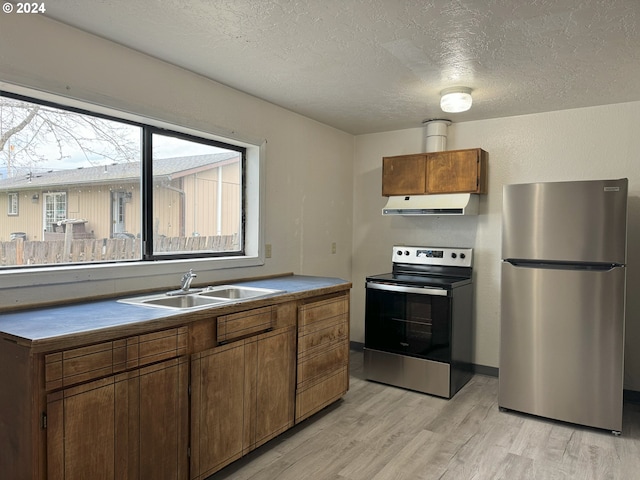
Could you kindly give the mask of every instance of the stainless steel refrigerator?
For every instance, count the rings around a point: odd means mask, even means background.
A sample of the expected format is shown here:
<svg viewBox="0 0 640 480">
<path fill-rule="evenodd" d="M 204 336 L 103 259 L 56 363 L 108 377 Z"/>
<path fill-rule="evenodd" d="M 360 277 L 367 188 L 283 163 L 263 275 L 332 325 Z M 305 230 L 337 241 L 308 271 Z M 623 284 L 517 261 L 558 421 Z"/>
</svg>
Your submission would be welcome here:
<svg viewBox="0 0 640 480">
<path fill-rule="evenodd" d="M 500 362 L 499 369 L 499 407 L 572 423 L 621 432 L 622 428 L 626 261 L 627 179 L 505 185 L 503 189 Z"/>
</svg>

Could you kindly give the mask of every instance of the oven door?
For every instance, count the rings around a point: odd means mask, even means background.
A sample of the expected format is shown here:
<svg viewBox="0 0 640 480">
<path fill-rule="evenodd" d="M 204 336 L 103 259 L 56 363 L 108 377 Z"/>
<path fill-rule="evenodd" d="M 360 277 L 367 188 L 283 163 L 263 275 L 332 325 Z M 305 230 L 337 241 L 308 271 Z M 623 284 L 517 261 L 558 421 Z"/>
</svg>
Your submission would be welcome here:
<svg viewBox="0 0 640 480">
<path fill-rule="evenodd" d="M 447 290 L 436 288 L 426 288 L 371 282 L 366 283 L 365 335 L 365 347 L 382 351 L 449 363 L 451 359 L 451 295 Z"/>
</svg>

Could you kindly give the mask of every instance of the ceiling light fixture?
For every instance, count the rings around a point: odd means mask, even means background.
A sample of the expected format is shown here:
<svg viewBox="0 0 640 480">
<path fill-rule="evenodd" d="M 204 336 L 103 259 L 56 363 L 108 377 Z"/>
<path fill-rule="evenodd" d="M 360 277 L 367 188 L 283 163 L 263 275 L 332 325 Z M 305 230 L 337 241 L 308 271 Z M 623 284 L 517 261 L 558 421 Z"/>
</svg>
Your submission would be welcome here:
<svg viewBox="0 0 640 480">
<path fill-rule="evenodd" d="M 451 87 L 441 91 L 440 106 L 443 112 L 454 113 L 463 112 L 469 110 L 472 104 L 471 88 L 465 87 Z"/>
</svg>

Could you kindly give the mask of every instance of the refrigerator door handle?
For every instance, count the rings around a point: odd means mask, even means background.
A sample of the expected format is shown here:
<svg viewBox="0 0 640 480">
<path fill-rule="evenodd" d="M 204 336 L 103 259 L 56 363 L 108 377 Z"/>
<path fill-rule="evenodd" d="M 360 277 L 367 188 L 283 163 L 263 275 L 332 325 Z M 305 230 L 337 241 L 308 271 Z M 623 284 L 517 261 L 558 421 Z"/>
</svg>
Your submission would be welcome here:
<svg viewBox="0 0 640 480">
<path fill-rule="evenodd" d="M 621 268 L 625 267 L 625 264 L 610 263 L 589 263 L 567 262 L 545 261 L 538 261 L 515 259 L 505 259 L 504 261 L 516 267 L 525 268 L 555 269 L 560 270 L 598 271 L 607 272 L 612 270 L 615 268 Z"/>
</svg>

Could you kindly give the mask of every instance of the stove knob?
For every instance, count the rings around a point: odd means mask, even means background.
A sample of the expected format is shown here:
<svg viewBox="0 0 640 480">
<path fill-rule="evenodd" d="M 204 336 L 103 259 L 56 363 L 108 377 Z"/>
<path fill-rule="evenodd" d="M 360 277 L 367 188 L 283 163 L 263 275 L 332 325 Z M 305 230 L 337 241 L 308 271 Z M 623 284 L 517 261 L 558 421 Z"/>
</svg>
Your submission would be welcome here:
<svg viewBox="0 0 640 480">
<path fill-rule="evenodd" d="M 466 256 L 463 252 L 462 254 L 461 252 L 460 257 L 462 259 L 466 258 Z"/>
<path fill-rule="evenodd" d="M 451 256 L 451 257 L 455 259 L 456 257 L 457 259 L 457 255 L 456 253 L 452 253 Z"/>
<path fill-rule="evenodd" d="M 397 253 L 397 255 L 401 256 L 403 253 L 401 250 L 399 250 L 395 253 Z"/>
<path fill-rule="evenodd" d="M 409 256 L 410 254 L 410 252 L 408 251 L 406 251 L 404 252 L 406 256 Z"/>
</svg>

